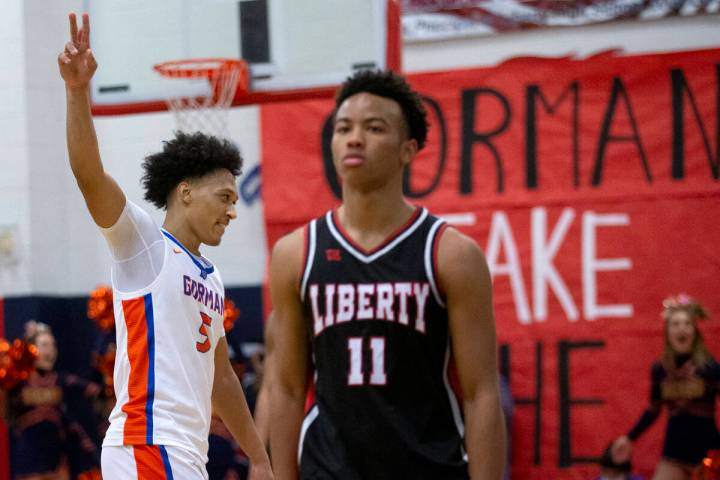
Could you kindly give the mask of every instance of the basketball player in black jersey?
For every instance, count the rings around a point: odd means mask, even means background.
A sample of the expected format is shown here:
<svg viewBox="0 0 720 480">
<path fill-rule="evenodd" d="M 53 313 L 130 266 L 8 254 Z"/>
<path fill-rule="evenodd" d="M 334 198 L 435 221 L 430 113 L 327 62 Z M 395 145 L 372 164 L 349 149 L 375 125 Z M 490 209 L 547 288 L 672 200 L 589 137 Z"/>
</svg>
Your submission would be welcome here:
<svg viewBox="0 0 720 480">
<path fill-rule="evenodd" d="M 335 166 L 342 181 L 343 205 L 276 242 L 270 266 L 270 284 L 274 313 L 275 366 L 271 405 L 271 443 L 275 472 L 279 479 L 464 479 L 501 480 L 505 458 L 505 437 L 496 366 L 496 342 L 491 296 L 491 284 L 486 260 L 475 242 L 402 198 L 402 171 L 424 145 L 427 133 L 426 115 L 419 97 L 401 77 L 389 72 L 361 72 L 348 79 L 337 94 L 332 149 Z M 448 381 L 448 368 L 454 361 L 464 399 L 458 400 Z M 314 403 L 305 412 L 306 386 L 311 368 L 314 373 Z"/>
</svg>

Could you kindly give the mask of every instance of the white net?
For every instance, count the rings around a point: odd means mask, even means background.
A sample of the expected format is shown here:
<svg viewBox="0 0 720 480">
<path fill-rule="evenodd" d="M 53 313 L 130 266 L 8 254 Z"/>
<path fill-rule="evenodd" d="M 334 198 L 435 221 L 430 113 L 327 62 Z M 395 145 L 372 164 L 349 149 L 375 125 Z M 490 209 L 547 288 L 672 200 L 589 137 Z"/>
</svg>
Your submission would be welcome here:
<svg viewBox="0 0 720 480">
<path fill-rule="evenodd" d="M 229 134 L 228 129 L 228 112 L 238 89 L 239 82 L 243 82 L 243 89 L 247 84 L 247 68 L 244 62 L 237 60 L 215 59 L 203 59 L 172 62 L 168 62 L 156 66 L 155 70 L 165 77 L 205 83 L 204 93 L 191 96 L 171 97 L 166 100 L 169 108 L 174 113 L 177 129 L 186 132 L 193 132 L 200 131 L 207 134 L 227 138 Z"/>
</svg>

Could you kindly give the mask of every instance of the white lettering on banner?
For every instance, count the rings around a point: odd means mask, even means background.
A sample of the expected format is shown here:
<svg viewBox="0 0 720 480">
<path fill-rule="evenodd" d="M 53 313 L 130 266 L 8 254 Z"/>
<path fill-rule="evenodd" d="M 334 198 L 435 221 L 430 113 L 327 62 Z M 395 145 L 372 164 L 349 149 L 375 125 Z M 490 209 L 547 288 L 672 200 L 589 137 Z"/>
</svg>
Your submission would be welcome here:
<svg viewBox="0 0 720 480">
<path fill-rule="evenodd" d="M 547 227 L 547 210 L 541 207 L 532 209 L 531 235 L 532 239 L 532 256 L 533 298 L 534 316 L 537 321 L 545 321 L 548 314 L 548 284 L 557 297 L 569 320 L 576 321 L 579 315 L 578 310 L 566 285 L 558 273 L 552 262 L 560 247 L 575 216 L 574 211 L 570 208 L 564 208 L 548 242 L 545 242 Z"/>
<path fill-rule="evenodd" d="M 600 317 L 631 317 L 633 313 L 633 304 L 598 305 L 596 272 L 607 271 L 631 270 L 633 262 L 628 258 L 597 259 L 597 227 L 626 226 L 630 224 L 629 214 L 597 214 L 590 211 L 583 214 L 582 235 L 583 312 L 586 319 L 594 320 Z"/>
<path fill-rule="evenodd" d="M 492 221 L 486 251 L 486 256 L 489 268 L 493 276 L 502 275 L 509 275 L 510 282 L 517 315 L 521 324 L 528 324 L 532 321 L 524 284 L 521 267 L 516 245 L 507 216 L 504 212 L 493 212 Z M 504 250 L 507 264 L 498 263 L 501 244 Z"/>
<path fill-rule="evenodd" d="M 554 265 L 554 261 L 567 235 L 576 214 L 573 208 L 564 208 L 549 237 L 547 233 L 548 229 L 547 208 L 537 207 L 531 210 L 531 259 L 533 308 L 531 313 L 523 279 L 522 268 L 515 239 L 506 213 L 501 211 L 493 212 L 486 250 L 486 257 L 493 279 L 498 276 L 508 276 L 515 308 L 519 323 L 526 325 L 533 321 L 542 322 L 547 319 L 549 290 L 556 296 L 568 320 L 577 321 L 580 315 L 575 301 L 566 283 Z M 597 272 L 632 270 L 632 261 L 628 258 L 597 259 L 597 227 L 629 226 L 630 222 L 629 215 L 620 213 L 610 214 L 599 214 L 589 211 L 582 214 L 581 249 L 583 316 L 585 320 L 594 320 L 601 317 L 630 317 L 634 314 L 632 304 L 620 304 L 598 305 Z M 504 255 L 505 263 L 499 263 L 499 258 Z"/>
</svg>

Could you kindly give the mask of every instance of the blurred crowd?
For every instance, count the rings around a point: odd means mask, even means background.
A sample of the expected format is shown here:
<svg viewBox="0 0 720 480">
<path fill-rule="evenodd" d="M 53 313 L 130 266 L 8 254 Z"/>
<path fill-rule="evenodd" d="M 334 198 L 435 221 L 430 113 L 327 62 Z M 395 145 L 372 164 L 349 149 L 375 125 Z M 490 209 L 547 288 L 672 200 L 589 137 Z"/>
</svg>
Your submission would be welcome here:
<svg viewBox="0 0 720 480">
<path fill-rule="evenodd" d="M 97 334 L 90 357 L 91 373 L 87 378 L 57 370 L 58 347 L 51 326 L 31 320 L 25 324 L 23 337 L 12 342 L 0 340 L 0 410 L 9 430 L 9 454 L 11 477 L 18 480 L 100 480 L 100 457 L 102 440 L 108 426 L 107 419 L 115 403 L 113 384 L 113 369 L 115 357 L 115 337 L 111 289 L 100 287 L 91 293 L 88 305 L 88 317 L 95 323 Z M 220 419 L 213 416 L 210 432 L 207 470 L 211 480 L 244 480 L 248 473 L 248 460 Z M 246 343 L 230 347 L 230 361 L 241 383 L 252 412 L 264 374 L 264 349 L 262 344 Z M 238 309 L 228 300 L 226 306 L 225 330 L 230 330 L 239 315 Z"/>
</svg>

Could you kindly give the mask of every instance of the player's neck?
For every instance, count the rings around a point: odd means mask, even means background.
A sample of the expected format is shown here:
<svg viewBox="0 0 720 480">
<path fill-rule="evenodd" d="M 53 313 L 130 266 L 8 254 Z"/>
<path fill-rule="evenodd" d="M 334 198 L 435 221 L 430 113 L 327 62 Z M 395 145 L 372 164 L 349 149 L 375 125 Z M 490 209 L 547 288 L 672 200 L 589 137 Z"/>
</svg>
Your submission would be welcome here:
<svg viewBox="0 0 720 480">
<path fill-rule="evenodd" d="M 401 191 L 397 190 L 391 194 L 383 192 L 362 193 L 346 189 L 343 193 L 343 205 L 337 210 L 338 218 L 343 228 L 352 238 L 356 243 L 369 250 L 381 243 L 391 234 L 407 222 L 417 208 L 408 203 L 404 198 Z"/>
<path fill-rule="evenodd" d="M 190 252 L 194 255 L 199 256 L 201 255 L 199 250 L 200 242 L 196 235 L 192 233 L 187 222 L 180 222 L 168 213 L 163 224 L 163 228 L 177 240 Z"/>
</svg>

